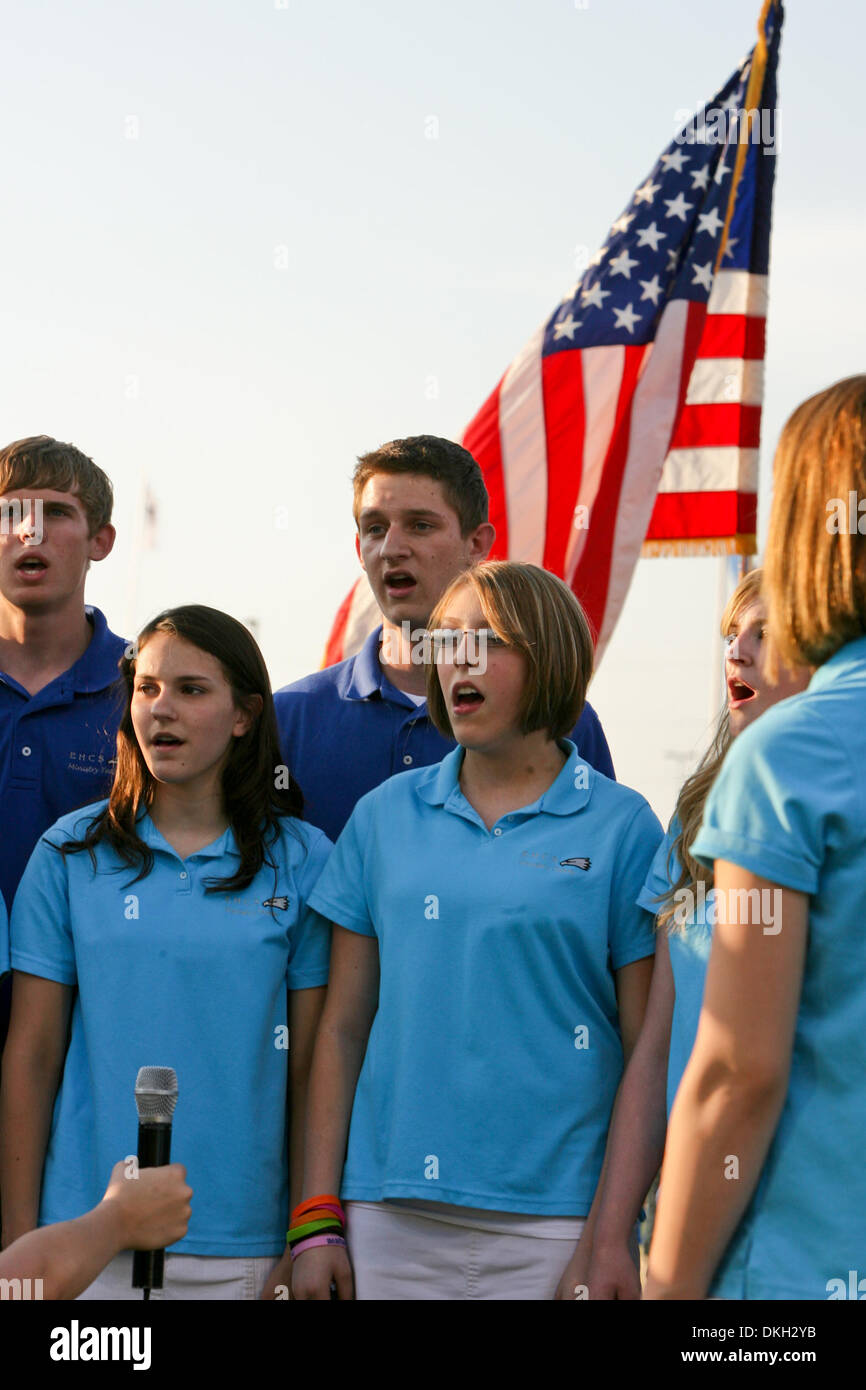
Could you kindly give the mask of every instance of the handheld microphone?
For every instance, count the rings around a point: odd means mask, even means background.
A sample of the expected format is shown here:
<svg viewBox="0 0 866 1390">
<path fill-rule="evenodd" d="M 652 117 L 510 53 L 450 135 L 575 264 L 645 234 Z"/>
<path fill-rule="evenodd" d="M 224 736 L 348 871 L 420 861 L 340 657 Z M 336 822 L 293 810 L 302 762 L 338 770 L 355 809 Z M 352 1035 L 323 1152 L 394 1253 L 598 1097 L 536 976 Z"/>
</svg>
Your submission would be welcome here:
<svg viewBox="0 0 866 1390">
<path fill-rule="evenodd" d="M 136 1106 L 139 1118 L 137 1155 L 139 1168 L 169 1165 L 170 1158 L 172 1118 L 178 1095 L 177 1077 L 173 1068 L 150 1066 L 139 1068 L 134 1090 Z M 132 1288 L 143 1288 L 143 1298 L 148 1300 L 151 1288 L 162 1289 L 163 1283 L 165 1250 L 134 1251 L 133 1263 Z"/>
</svg>

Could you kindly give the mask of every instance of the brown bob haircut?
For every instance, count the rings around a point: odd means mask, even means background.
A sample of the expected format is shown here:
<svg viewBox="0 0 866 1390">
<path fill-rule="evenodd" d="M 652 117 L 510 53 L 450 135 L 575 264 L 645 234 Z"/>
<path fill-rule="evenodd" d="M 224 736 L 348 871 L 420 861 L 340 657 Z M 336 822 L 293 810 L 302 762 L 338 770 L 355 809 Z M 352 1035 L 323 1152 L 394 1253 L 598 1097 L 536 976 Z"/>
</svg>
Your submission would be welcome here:
<svg viewBox="0 0 866 1390">
<path fill-rule="evenodd" d="M 801 403 L 783 428 L 774 460 L 774 489 L 764 570 L 763 592 L 767 603 L 770 630 L 782 659 L 792 665 L 820 666 L 847 642 L 866 633 L 866 535 L 846 529 L 832 530 L 829 515 L 838 498 L 847 512 L 850 493 L 866 499 L 866 374 L 841 381 Z"/>
<path fill-rule="evenodd" d="M 0 450 L 0 494 L 27 488 L 44 488 L 77 495 L 85 511 L 91 536 L 111 521 L 113 502 L 112 484 L 106 474 L 75 446 L 44 435 L 17 440 Z"/>
<path fill-rule="evenodd" d="M 359 457 L 353 475 L 353 514 L 357 526 L 359 521 L 362 493 L 369 479 L 377 473 L 407 474 L 426 476 L 441 484 L 446 499 L 458 516 L 462 537 L 467 536 L 488 520 L 488 494 L 479 465 L 468 451 L 453 441 L 434 436 L 423 435 L 389 441 L 379 448 Z"/>
<path fill-rule="evenodd" d="M 528 667 L 521 715 L 521 731 L 526 734 L 545 728 L 554 740 L 569 735 L 582 712 L 593 667 L 593 644 L 589 623 L 578 600 L 564 582 L 546 570 L 528 563 L 493 561 L 472 566 L 450 584 L 431 615 L 429 629 L 445 626 L 451 599 L 466 585 L 474 591 L 487 623 L 501 637 L 524 655 Z M 434 661 L 427 671 L 428 712 L 436 728 L 447 737 L 454 737 Z"/>
</svg>

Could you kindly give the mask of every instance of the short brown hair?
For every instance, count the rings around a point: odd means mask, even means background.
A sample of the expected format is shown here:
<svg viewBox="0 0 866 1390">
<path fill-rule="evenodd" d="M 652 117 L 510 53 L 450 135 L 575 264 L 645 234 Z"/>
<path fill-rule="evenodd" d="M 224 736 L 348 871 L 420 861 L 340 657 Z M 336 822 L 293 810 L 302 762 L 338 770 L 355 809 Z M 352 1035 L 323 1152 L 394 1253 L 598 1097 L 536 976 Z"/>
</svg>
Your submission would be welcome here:
<svg viewBox="0 0 866 1390">
<path fill-rule="evenodd" d="M 577 598 L 562 580 L 533 564 L 494 560 L 475 565 L 451 582 L 430 617 L 430 629 L 442 625 L 451 597 L 466 584 L 474 590 L 489 626 L 526 657 L 528 672 L 521 714 L 521 731 L 525 734 L 546 728 L 554 740 L 570 734 L 582 711 L 593 666 L 593 646 L 589 623 Z M 429 716 L 437 729 L 447 737 L 454 737 L 434 662 L 427 671 L 427 699 Z"/>
<path fill-rule="evenodd" d="M 353 475 L 353 514 L 357 525 L 359 521 L 362 493 L 369 479 L 376 473 L 405 473 L 430 477 L 441 484 L 446 498 L 458 517 L 462 536 L 466 537 L 488 519 L 488 494 L 479 465 L 468 451 L 453 441 L 434 436 L 420 435 L 391 441 L 359 457 Z"/>
<path fill-rule="evenodd" d="M 773 497 L 762 587 L 767 601 L 770 630 L 782 659 L 792 665 L 820 666 L 844 644 L 866 633 L 866 538 L 855 529 L 833 532 L 828 525 L 831 504 L 841 498 L 847 510 L 849 492 L 866 498 L 866 374 L 841 381 L 801 403 L 783 428 L 775 456 Z"/>
<path fill-rule="evenodd" d="M 42 487 L 78 495 L 85 511 L 91 536 L 111 521 L 113 502 L 112 484 L 106 474 L 74 445 L 43 435 L 18 440 L 0 450 L 0 494 L 31 487 Z"/>
</svg>

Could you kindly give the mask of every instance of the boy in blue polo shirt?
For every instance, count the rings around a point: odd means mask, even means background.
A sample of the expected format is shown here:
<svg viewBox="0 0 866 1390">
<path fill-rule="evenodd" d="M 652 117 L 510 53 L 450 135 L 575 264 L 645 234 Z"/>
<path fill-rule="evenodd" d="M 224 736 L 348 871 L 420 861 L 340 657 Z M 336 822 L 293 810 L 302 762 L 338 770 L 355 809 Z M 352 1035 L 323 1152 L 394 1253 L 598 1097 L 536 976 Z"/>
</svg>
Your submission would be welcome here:
<svg viewBox="0 0 866 1390">
<path fill-rule="evenodd" d="M 0 452 L 0 811 L 0 889 L 10 910 L 19 879 L 39 836 L 62 815 L 105 794 L 111 784 L 119 708 L 118 665 L 125 642 L 109 630 L 101 611 L 85 608 L 84 591 L 89 562 L 104 559 L 114 546 L 115 530 L 111 523 L 113 495 L 109 478 L 75 447 L 43 435 L 14 442 Z M 0 1001 L 0 1047 L 8 1025 L 8 981 Z"/>
<path fill-rule="evenodd" d="M 353 657 L 285 687 L 274 696 L 283 754 L 304 793 L 306 818 L 336 841 L 359 798 L 393 774 L 439 762 L 456 745 L 436 729 L 427 712 L 425 667 L 419 643 L 411 635 L 426 629 L 432 609 L 453 579 L 488 556 L 496 533 L 488 518 L 488 496 L 479 465 L 461 445 L 430 435 L 392 441 L 360 458 L 353 477 L 357 552 L 384 620 Z M 610 752 L 596 712 L 586 703 L 571 734 L 583 759 L 609 778 L 615 778 Z"/>
</svg>

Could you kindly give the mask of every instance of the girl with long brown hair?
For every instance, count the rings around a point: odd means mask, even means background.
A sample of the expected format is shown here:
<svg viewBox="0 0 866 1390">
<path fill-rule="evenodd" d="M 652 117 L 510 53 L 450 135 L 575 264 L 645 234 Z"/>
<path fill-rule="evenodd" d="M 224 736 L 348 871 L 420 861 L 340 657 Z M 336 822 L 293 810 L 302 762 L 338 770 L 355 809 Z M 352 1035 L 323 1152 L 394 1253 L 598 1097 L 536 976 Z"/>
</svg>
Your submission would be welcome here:
<svg viewBox="0 0 866 1390">
<path fill-rule="evenodd" d="M 299 1184 L 306 1074 L 327 976 L 328 928 L 306 902 L 331 847 L 323 833 L 302 823 L 300 791 L 281 762 L 272 700 L 264 661 L 250 633 L 234 619 L 209 607 L 189 606 L 167 611 L 147 625 L 122 667 L 128 698 L 118 737 L 117 767 L 109 799 L 62 818 L 38 843 L 18 890 L 12 922 L 13 1018 L 3 1066 L 0 1164 L 5 1239 L 12 1240 L 35 1225 L 74 1218 L 95 1204 L 118 1153 L 130 1152 L 135 1142 L 134 1082 L 141 1065 L 172 1065 L 179 1076 L 172 1151 L 186 1168 L 196 1198 L 188 1234 L 166 1258 L 166 1298 L 249 1298 L 289 1285 L 285 1237 L 289 1204 L 286 1091 L 291 1070 L 293 1182 Z M 131 1255 L 120 1256 L 83 1297 L 140 1297 L 130 1288 Z"/>
</svg>

